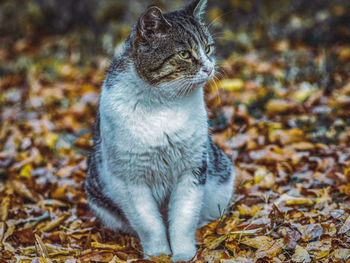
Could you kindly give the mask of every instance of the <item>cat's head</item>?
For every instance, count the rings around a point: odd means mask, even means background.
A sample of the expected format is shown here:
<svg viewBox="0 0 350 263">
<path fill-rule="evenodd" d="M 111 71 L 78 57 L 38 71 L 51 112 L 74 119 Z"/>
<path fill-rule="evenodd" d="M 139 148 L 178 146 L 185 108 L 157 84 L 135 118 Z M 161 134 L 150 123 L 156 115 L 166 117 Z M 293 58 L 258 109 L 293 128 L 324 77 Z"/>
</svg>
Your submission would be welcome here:
<svg viewBox="0 0 350 263">
<path fill-rule="evenodd" d="M 137 23 L 134 39 L 134 62 L 136 70 L 141 78 L 150 84 L 159 88 L 159 92 L 167 96 L 185 95 L 204 83 L 213 78 L 215 70 L 214 45 L 214 41 L 202 19 L 207 0 L 195 0 L 184 7 L 165 14 L 157 6 L 151 6 L 142 14 Z"/>
</svg>

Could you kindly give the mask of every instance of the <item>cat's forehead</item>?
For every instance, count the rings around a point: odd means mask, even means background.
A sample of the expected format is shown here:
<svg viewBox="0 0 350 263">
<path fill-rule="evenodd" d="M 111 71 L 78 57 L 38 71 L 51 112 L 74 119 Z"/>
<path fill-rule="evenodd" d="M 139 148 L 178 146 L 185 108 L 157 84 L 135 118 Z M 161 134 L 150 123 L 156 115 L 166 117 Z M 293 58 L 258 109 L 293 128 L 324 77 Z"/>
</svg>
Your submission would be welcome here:
<svg viewBox="0 0 350 263">
<path fill-rule="evenodd" d="M 198 46 L 202 46 L 212 42 L 212 38 L 206 25 L 200 22 L 195 18 L 178 11 L 175 11 L 164 14 L 164 16 L 171 25 L 171 26 L 168 32 L 168 37 L 176 43 L 182 43 L 188 46 L 189 44 L 192 48 Z"/>
</svg>

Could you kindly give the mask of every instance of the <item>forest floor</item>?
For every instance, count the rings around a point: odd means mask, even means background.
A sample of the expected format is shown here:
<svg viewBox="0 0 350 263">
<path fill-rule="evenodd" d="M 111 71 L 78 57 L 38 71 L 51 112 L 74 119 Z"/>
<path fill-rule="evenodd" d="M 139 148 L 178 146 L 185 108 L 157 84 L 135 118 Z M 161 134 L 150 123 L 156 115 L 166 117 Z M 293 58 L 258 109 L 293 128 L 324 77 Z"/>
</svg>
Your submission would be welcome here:
<svg viewBox="0 0 350 263">
<path fill-rule="evenodd" d="M 234 160 L 237 174 L 236 195 L 227 215 L 197 231 L 198 252 L 196 262 L 350 262 L 350 46 L 335 45 L 328 48 L 320 48 L 280 41 L 269 47 L 240 54 L 234 53 L 222 63 L 216 80 L 207 85 L 206 94 L 213 140 Z M 0 78 L 0 262 L 153 262 L 143 259 L 142 249 L 137 238 L 114 233 L 103 228 L 88 209 L 83 188 L 87 165 L 86 159 L 92 146 L 91 129 L 94 119 L 100 88 L 110 61 L 106 58 L 97 56 L 83 66 L 74 38 L 47 37 L 40 39 L 26 39 L 18 41 L 8 50 L 0 48 L 0 58 L 7 73 Z M 151 259 L 155 262 L 171 262 L 168 256 Z"/>
</svg>

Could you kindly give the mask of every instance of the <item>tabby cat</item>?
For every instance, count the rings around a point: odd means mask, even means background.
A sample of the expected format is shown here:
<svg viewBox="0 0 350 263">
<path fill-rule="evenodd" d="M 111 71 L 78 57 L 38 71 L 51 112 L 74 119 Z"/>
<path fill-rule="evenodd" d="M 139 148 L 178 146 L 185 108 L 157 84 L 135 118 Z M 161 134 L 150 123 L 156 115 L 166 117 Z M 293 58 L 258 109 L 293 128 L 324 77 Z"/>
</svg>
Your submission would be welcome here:
<svg viewBox="0 0 350 263">
<path fill-rule="evenodd" d="M 113 61 L 102 88 L 97 116 L 94 127 L 94 147 L 89 159 L 85 189 L 90 208 L 107 228 L 136 236 L 140 239 L 145 255 L 172 254 L 173 261 L 188 261 L 196 255 L 195 229 L 200 226 L 220 217 L 223 210 L 228 206 L 233 193 L 235 176 L 231 161 L 213 142 L 208 133 L 208 118 L 203 96 L 203 87 L 207 81 L 213 78 L 215 72 L 214 41 L 202 19 L 207 0 L 194 0 L 182 8 L 164 14 L 155 6 L 151 6 L 141 15 L 125 43 L 121 55 Z"/>
</svg>

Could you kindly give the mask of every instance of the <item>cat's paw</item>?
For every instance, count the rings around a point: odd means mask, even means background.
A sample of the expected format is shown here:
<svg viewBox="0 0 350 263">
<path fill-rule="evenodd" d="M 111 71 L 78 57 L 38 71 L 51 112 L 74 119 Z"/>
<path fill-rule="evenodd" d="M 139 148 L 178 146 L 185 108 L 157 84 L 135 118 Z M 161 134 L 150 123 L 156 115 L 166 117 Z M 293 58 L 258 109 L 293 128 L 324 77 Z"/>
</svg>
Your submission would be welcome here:
<svg viewBox="0 0 350 263">
<path fill-rule="evenodd" d="M 179 261 L 189 261 L 193 259 L 195 257 L 196 253 L 196 247 L 193 245 L 191 245 L 187 247 L 184 247 L 180 250 L 176 251 L 176 249 L 172 257 L 172 261 L 176 262 Z"/>
<path fill-rule="evenodd" d="M 150 258 L 150 256 L 168 255 L 172 254 L 170 249 L 169 246 L 165 245 L 157 245 L 155 246 L 150 246 L 144 247 L 143 252 L 144 250 L 144 257 L 146 258 Z"/>
</svg>

